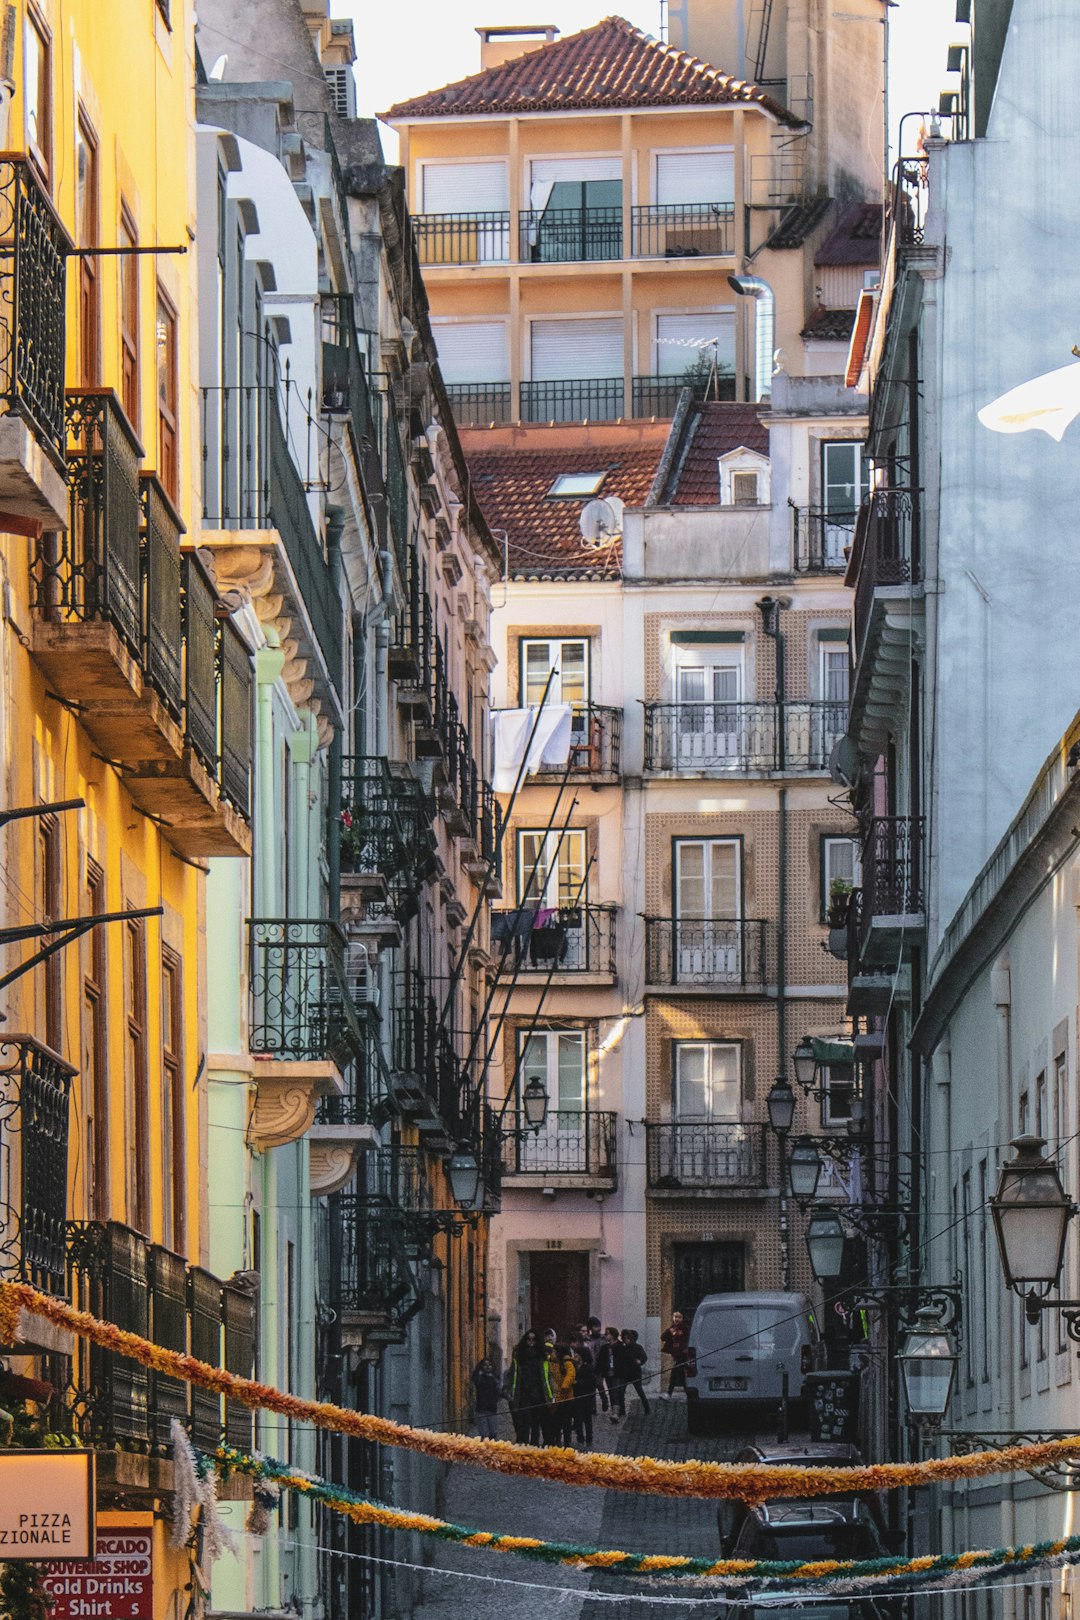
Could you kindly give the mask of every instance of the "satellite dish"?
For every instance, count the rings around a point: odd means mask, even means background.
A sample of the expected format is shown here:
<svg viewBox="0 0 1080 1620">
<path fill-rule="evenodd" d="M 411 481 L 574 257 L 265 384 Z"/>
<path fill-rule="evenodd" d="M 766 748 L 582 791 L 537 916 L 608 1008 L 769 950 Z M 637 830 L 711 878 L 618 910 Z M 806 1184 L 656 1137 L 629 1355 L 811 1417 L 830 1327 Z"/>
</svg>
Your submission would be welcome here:
<svg viewBox="0 0 1080 1620">
<path fill-rule="evenodd" d="M 845 734 L 834 743 L 830 755 L 829 770 L 832 780 L 840 785 L 850 789 L 856 785 L 859 772 L 859 759 L 857 747 L 850 737 Z"/>
<path fill-rule="evenodd" d="M 624 503 L 618 496 L 610 496 L 606 498 L 590 500 L 583 508 L 579 519 L 580 531 L 584 542 L 590 548 L 601 549 L 610 544 L 622 534 Z"/>
<path fill-rule="evenodd" d="M 222 54 L 214 62 L 208 73 L 208 78 L 210 81 L 219 82 L 223 80 L 228 64 L 228 54 Z"/>
</svg>

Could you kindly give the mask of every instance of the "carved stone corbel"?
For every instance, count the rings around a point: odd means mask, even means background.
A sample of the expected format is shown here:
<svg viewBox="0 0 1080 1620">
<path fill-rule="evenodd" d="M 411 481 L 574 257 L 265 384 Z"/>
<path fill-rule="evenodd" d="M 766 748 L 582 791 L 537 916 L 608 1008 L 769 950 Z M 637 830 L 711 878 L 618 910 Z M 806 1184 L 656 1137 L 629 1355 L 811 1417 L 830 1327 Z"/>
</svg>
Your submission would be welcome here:
<svg viewBox="0 0 1080 1620">
<path fill-rule="evenodd" d="M 336 1064 L 330 1061 L 297 1062 L 270 1060 L 256 1060 L 254 1067 L 256 1094 L 248 1129 L 248 1141 L 251 1146 L 263 1151 L 299 1140 L 312 1128 L 319 1099 L 327 1095 L 342 1095 L 345 1089 L 342 1075 Z"/>
</svg>

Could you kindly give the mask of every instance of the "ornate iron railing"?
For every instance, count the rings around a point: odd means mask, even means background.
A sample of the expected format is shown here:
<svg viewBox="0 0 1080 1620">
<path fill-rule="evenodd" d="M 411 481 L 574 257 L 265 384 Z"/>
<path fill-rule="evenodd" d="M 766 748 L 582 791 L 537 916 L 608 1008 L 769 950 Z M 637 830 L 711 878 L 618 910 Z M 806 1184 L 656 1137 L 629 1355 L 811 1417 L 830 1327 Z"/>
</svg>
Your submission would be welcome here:
<svg viewBox="0 0 1080 1620">
<path fill-rule="evenodd" d="M 829 511 L 799 506 L 791 503 L 793 565 L 796 572 L 813 572 L 842 573 L 846 570 L 849 552 L 854 542 L 857 511 Z"/>
<path fill-rule="evenodd" d="M 873 918 L 921 915 L 924 908 L 922 865 L 924 822 L 923 817 L 878 817 L 871 820 L 862 848 L 862 925 L 865 931 Z"/>
<path fill-rule="evenodd" d="M 8 1035 L 0 1043 L 0 1135 L 5 1145 L 0 1158 L 0 1273 L 26 1281 L 46 1292 L 62 1295 L 65 1287 L 69 1112 L 71 1082 L 76 1071 L 31 1036 Z"/>
<path fill-rule="evenodd" d="M 527 209 L 519 212 L 519 258 L 522 263 L 572 262 L 619 259 L 623 256 L 623 216 L 621 206 L 587 206 L 576 208 L 549 208 L 542 210 Z"/>
<path fill-rule="evenodd" d="M 583 904 L 547 911 L 530 904 L 492 912 L 491 937 L 499 973 L 509 976 L 521 972 L 615 976 L 616 968 L 616 907 L 608 904 Z"/>
<path fill-rule="evenodd" d="M 502 1166 L 504 1175 L 526 1175 L 553 1174 L 612 1179 L 616 1170 L 616 1113 L 586 1110 L 549 1110 L 545 1123 L 538 1132 L 524 1129 L 524 1121 L 518 1120 L 521 1132 L 509 1137 L 503 1144 Z"/>
<path fill-rule="evenodd" d="M 253 676 L 251 660 L 247 647 L 231 620 L 224 620 L 219 627 L 220 720 L 219 776 L 222 793 L 245 818 L 249 815 L 253 730 Z"/>
<path fill-rule="evenodd" d="M 497 382 L 457 383 L 447 385 L 446 390 L 457 423 L 461 426 L 486 426 L 490 424 L 504 424 L 512 421 L 512 389 L 509 381 Z"/>
<path fill-rule="evenodd" d="M 619 774 L 621 759 L 621 725 L 623 712 L 620 708 L 587 703 L 572 705 L 572 724 L 570 750 L 567 765 L 541 768 L 533 774 L 539 779 L 561 778 L 568 765 L 571 777 L 586 777 L 615 776 Z"/>
<path fill-rule="evenodd" d="M 0 412 L 24 417 L 37 438 L 60 466 L 64 462 L 67 436 L 65 414 L 66 255 L 71 245 L 65 230 L 27 160 L 6 155 L 0 159 Z"/>
<path fill-rule="evenodd" d="M 854 645 L 856 660 L 861 656 L 875 592 L 880 587 L 902 586 L 918 582 L 921 576 L 918 551 L 918 491 L 904 488 L 880 490 L 868 497 L 858 515 L 853 552 L 853 564 L 855 572 Z"/>
<path fill-rule="evenodd" d="M 155 475 L 143 474 L 140 481 L 141 492 L 145 603 L 144 608 L 145 642 L 144 665 L 147 677 L 174 719 L 180 721 L 183 708 L 183 642 L 180 538 L 185 529 Z"/>
<path fill-rule="evenodd" d="M 325 1303 L 330 1306 L 340 1327 L 386 1325 L 403 1328 L 422 1306 L 422 1295 L 409 1252 L 407 1234 L 395 1210 L 372 1208 L 364 1196 L 353 1193 L 338 1193 L 325 1200 L 320 1211 L 319 1236 L 320 1290 Z"/>
<path fill-rule="evenodd" d="M 646 1122 L 647 1156 L 647 1186 L 654 1191 L 722 1188 L 750 1190 L 766 1186 L 766 1127 L 758 1124 L 724 1123 L 680 1121 L 671 1123 Z"/>
<path fill-rule="evenodd" d="M 635 376 L 632 381 L 632 413 L 635 418 L 657 417 L 662 419 L 674 416 L 683 389 L 690 389 L 693 399 L 702 400 L 734 401 L 736 391 L 734 374 L 719 372 L 714 379 L 696 372 L 691 373 L 647 375 Z"/>
<path fill-rule="evenodd" d="M 409 510 L 408 491 L 403 453 L 395 411 L 388 400 L 388 418 L 385 425 L 385 443 L 386 455 L 384 473 L 390 520 L 400 561 L 410 550 Z"/>
<path fill-rule="evenodd" d="M 624 381 L 620 377 L 538 381 L 523 381 L 520 386 L 521 396 L 520 416 L 524 422 L 613 420 L 625 415 Z"/>
<path fill-rule="evenodd" d="M 249 918 L 250 1049 L 256 1053 L 299 1061 L 335 1058 L 343 1061 L 362 1051 L 364 1042 L 358 1009 L 358 982 L 350 977 L 345 936 L 337 925 L 327 919 Z"/>
<path fill-rule="evenodd" d="M 411 222 L 421 266 L 509 262 L 510 256 L 510 214 L 507 209 L 464 213 L 413 215 Z"/>
<path fill-rule="evenodd" d="M 762 920 L 738 919 L 686 919 L 646 918 L 646 978 L 649 985 L 712 986 L 733 990 L 756 991 L 775 981 L 772 925 Z"/>
<path fill-rule="evenodd" d="M 730 255 L 734 252 L 735 212 L 733 204 L 711 203 L 659 204 L 636 206 L 632 209 L 632 255 L 638 257 L 683 258 L 710 255 Z"/>
<path fill-rule="evenodd" d="M 188 552 L 182 558 L 184 646 L 184 680 L 186 700 L 185 724 L 186 740 L 206 769 L 213 774 L 217 765 L 217 699 L 215 590 L 203 565 L 195 554 Z"/>
<path fill-rule="evenodd" d="M 779 771 L 822 771 L 828 768 L 832 746 L 846 730 L 848 707 L 845 701 L 801 700 L 785 701 L 781 718 L 780 706 L 773 701 L 649 703 L 645 705 L 644 769 L 689 774 L 705 772 L 757 773 Z"/>
</svg>

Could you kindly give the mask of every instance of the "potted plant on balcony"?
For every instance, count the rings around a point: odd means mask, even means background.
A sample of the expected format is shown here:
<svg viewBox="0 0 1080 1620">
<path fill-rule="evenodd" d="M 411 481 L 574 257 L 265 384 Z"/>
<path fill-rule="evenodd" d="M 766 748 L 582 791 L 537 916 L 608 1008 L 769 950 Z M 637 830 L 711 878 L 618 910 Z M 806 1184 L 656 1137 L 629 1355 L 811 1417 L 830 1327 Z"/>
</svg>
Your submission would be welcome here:
<svg viewBox="0 0 1080 1620">
<path fill-rule="evenodd" d="M 339 859 L 341 872 L 351 872 L 361 871 L 361 859 L 365 840 L 360 820 L 349 806 L 344 806 L 339 817 Z"/>
<path fill-rule="evenodd" d="M 848 918 L 853 890 L 851 881 L 842 877 L 834 877 L 830 883 L 827 922 L 829 931 L 828 946 L 830 953 L 841 959 L 846 958 L 847 950 Z"/>
</svg>

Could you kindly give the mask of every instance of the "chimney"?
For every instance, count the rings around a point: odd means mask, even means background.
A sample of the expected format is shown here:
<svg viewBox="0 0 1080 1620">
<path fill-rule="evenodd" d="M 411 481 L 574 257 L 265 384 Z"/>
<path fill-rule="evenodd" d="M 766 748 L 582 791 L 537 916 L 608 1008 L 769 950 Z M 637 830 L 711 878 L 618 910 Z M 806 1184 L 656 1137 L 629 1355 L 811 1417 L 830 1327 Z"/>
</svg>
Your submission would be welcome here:
<svg viewBox="0 0 1080 1620">
<path fill-rule="evenodd" d="M 475 28 L 481 43 L 480 71 L 497 66 L 503 62 L 539 49 L 553 42 L 559 34 L 559 28 L 554 25 L 535 25 L 482 26 Z"/>
</svg>

